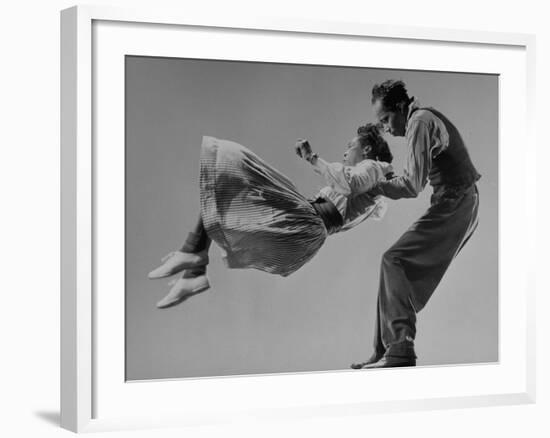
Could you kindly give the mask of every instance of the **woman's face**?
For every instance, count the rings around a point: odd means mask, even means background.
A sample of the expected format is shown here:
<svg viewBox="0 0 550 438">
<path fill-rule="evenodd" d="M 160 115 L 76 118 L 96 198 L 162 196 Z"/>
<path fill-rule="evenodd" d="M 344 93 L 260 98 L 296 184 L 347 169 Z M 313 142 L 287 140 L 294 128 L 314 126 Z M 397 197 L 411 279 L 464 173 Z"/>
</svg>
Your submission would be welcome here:
<svg viewBox="0 0 550 438">
<path fill-rule="evenodd" d="M 364 160 L 366 155 L 367 151 L 362 148 L 358 137 L 354 137 L 348 144 L 345 153 L 344 151 L 343 163 L 344 165 L 353 166 Z"/>
</svg>

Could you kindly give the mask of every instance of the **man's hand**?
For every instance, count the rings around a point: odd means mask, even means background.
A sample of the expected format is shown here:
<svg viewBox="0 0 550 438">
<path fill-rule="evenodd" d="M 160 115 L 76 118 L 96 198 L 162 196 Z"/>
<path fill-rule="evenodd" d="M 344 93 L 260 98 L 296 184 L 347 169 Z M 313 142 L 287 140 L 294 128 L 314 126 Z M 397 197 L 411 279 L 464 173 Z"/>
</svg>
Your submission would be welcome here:
<svg viewBox="0 0 550 438">
<path fill-rule="evenodd" d="M 306 160 L 306 161 L 310 161 L 312 157 L 313 153 L 312 154 L 312 149 L 308 141 L 304 139 L 300 139 L 296 142 L 295 147 L 295 151 L 298 156 Z"/>
<path fill-rule="evenodd" d="M 373 197 L 375 197 L 383 194 L 382 185 L 383 185 L 383 181 L 381 182 L 379 182 L 370 189 L 367 193 L 369 195 Z"/>
</svg>

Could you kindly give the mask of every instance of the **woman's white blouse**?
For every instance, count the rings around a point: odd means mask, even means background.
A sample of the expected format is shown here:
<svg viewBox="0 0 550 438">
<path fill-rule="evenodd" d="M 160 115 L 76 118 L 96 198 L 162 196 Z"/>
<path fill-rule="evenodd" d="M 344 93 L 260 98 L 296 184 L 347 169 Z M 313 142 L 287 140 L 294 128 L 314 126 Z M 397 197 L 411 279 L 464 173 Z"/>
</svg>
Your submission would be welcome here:
<svg viewBox="0 0 550 438">
<path fill-rule="evenodd" d="M 318 157 L 313 166 L 315 172 L 323 176 L 328 186 L 321 189 L 317 196 L 324 198 L 332 202 L 344 218 L 344 224 L 353 221 L 368 210 L 370 214 L 374 214 L 373 207 L 377 208 L 374 217 L 381 218 L 385 209 L 381 199 L 376 198 L 374 203 L 372 197 L 358 195 L 364 194 L 374 187 L 377 183 L 386 179 L 386 174 L 393 171 L 391 164 L 384 162 L 368 159 L 362 161 L 354 166 L 347 166 L 338 162 L 329 163 Z"/>
</svg>

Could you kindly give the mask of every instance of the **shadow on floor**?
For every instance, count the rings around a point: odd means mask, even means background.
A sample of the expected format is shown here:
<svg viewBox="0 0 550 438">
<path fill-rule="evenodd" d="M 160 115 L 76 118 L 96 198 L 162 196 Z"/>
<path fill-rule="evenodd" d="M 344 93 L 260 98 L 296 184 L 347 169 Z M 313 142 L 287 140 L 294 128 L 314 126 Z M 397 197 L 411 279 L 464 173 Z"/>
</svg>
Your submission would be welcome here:
<svg viewBox="0 0 550 438">
<path fill-rule="evenodd" d="M 39 418 L 48 423 L 55 426 L 60 426 L 60 413 L 57 411 L 39 411 L 34 414 Z"/>
</svg>

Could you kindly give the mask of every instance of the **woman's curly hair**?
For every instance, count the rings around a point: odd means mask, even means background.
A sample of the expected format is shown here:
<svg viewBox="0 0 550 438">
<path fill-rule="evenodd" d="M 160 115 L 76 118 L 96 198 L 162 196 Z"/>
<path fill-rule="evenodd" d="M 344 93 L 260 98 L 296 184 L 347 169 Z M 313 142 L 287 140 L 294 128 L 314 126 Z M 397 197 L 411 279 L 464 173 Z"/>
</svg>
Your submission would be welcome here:
<svg viewBox="0 0 550 438">
<path fill-rule="evenodd" d="M 377 126 L 371 122 L 357 128 L 357 134 L 362 148 L 364 149 L 370 146 L 369 158 L 384 162 L 391 163 L 393 159 L 393 156 L 389 148 L 388 144 L 381 135 Z"/>
</svg>

